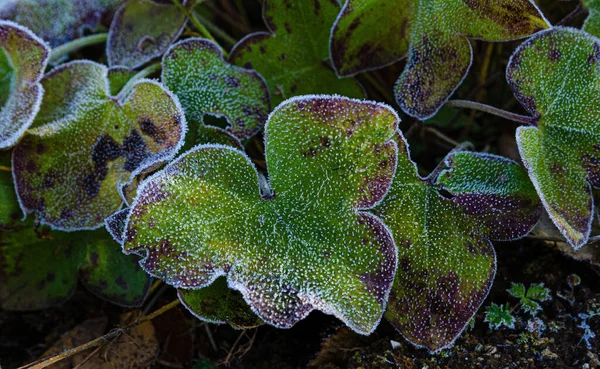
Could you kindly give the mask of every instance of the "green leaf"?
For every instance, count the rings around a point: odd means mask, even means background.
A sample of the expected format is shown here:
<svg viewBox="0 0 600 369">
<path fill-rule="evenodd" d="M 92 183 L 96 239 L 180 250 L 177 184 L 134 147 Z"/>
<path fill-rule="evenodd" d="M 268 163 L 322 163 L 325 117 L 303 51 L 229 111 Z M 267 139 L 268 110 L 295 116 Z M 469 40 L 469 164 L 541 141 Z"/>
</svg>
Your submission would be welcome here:
<svg viewBox="0 0 600 369">
<path fill-rule="evenodd" d="M 596 37 L 600 37 L 600 0 L 583 0 L 584 7 L 586 7 L 589 11 L 589 15 L 584 24 L 583 30 Z"/>
<path fill-rule="evenodd" d="M 396 249 L 387 228 L 375 217 L 366 211 L 385 196 L 393 176 L 396 158 L 396 146 L 392 139 L 400 120 L 391 108 L 375 103 L 328 96 L 308 96 L 288 100 L 275 109 L 266 125 L 266 154 L 270 183 L 263 182 L 250 160 L 239 150 L 219 145 L 206 145 L 197 147 L 142 183 L 132 207 L 125 234 L 124 251 L 146 253 L 142 266 L 150 273 L 179 288 L 194 289 L 208 286 L 219 276 L 226 275 L 230 287 L 239 291 L 255 313 L 267 323 L 280 327 L 289 327 L 316 309 L 335 315 L 357 332 L 367 334 L 375 329 L 383 313 L 396 266 Z"/>
<path fill-rule="evenodd" d="M 525 172 L 517 163 L 499 156 L 466 152 L 453 152 L 448 155 L 439 168 L 426 178 L 419 177 L 416 166 L 410 159 L 406 142 L 399 136 L 400 153 L 395 179 L 387 196 L 374 211 L 391 230 L 398 249 L 398 269 L 389 299 L 385 318 L 412 343 L 436 352 L 452 344 L 484 301 L 492 285 L 496 269 L 496 256 L 490 240 L 513 240 L 527 235 L 540 218 L 541 208 L 536 193 Z"/>
<path fill-rule="evenodd" d="M 254 314 L 239 292 L 229 289 L 225 278 L 220 277 L 207 287 L 195 290 L 188 290 L 182 289 L 178 290 L 178 295 L 184 305 L 193 315 L 202 320 L 213 323 L 227 323 L 238 329 L 247 329 L 256 327 L 263 324 L 263 321 Z"/>
<path fill-rule="evenodd" d="M 260 32 L 249 35 L 240 41 L 231 52 L 230 59 L 234 64 L 257 70 L 266 80 L 270 91 L 273 104 L 278 104 L 285 99 L 295 96 L 318 93 L 337 94 L 353 97 L 363 97 L 364 93 L 359 84 L 351 79 L 339 79 L 326 62 L 329 58 L 328 41 L 331 27 L 339 11 L 339 6 L 336 0 L 293 1 L 281 0 L 266 0 L 263 4 L 263 17 L 269 32 Z"/>
<path fill-rule="evenodd" d="M 71 230 L 96 228 L 102 225 L 105 218 L 120 208 L 123 202 L 119 192 L 120 187 L 130 182 L 136 175 L 172 158 L 179 148 L 186 129 L 185 118 L 177 100 L 158 83 L 147 80 L 137 81 L 127 96 L 110 97 L 108 93 L 107 67 L 88 61 L 76 61 L 58 67 L 43 78 L 42 83 L 45 89 L 54 93 L 44 95 L 41 109 L 31 128 L 13 151 L 13 172 L 21 207 L 26 213 L 37 212 L 41 221 L 57 229 Z"/>
<path fill-rule="evenodd" d="M 10 19 L 30 29 L 38 36 L 46 41 L 53 47 L 60 45 L 89 33 L 93 33 L 107 29 L 112 19 L 112 15 L 125 0 L 5 0 L 0 2 L 0 19 Z"/>
<path fill-rule="evenodd" d="M 7 227 L 14 222 L 21 218 L 23 215 L 19 206 L 13 183 L 12 174 L 10 170 L 11 162 L 11 155 L 10 151 L 0 151 L 0 229 Z"/>
<path fill-rule="evenodd" d="M 109 84 L 109 92 L 111 96 L 116 96 L 136 74 L 135 70 L 124 67 L 113 67 L 108 69 L 108 74 L 107 76 Z"/>
<path fill-rule="evenodd" d="M 86 288 L 98 296 L 113 303 L 125 306 L 141 306 L 150 286 L 150 277 L 138 266 L 139 257 L 124 255 L 119 247 L 104 230 L 79 232 L 68 232 L 52 231 L 47 227 L 35 227 L 32 220 L 23 223 L 19 222 L 7 229 L 0 228 L 0 299 L 2 308 L 12 310 L 36 310 L 58 305 L 66 301 L 76 288 L 78 278 Z"/>
<path fill-rule="evenodd" d="M 169 47 L 179 36 L 184 29 L 187 18 L 183 12 L 172 4 L 160 4 L 145 0 L 128 0 L 116 12 L 111 25 L 107 43 L 107 58 L 110 66 L 123 66 L 131 68 L 136 68 L 164 54 Z"/>
<path fill-rule="evenodd" d="M 490 329 L 497 330 L 503 325 L 510 329 L 514 329 L 515 319 L 510 310 L 510 306 L 508 304 L 504 305 L 498 305 L 495 303 L 491 303 L 491 305 L 486 308 L 484 321 L 489 323 Z"/>
<path fill-rule="evenodd" d="M 125 306 L 140 306 L 149 290 L 150 278 L 139 266 L 139 257 L 124 255 L 117 243 L 113 242 L 105 231 L 67 232 L 52 231 L 47 227 L 35 225 L 33 220 L 21 221 L 13 215 L 19 208 L 9 171 L 0 171 L 0 198 L 2 202 L 0 208 L 0 308 L 12 310 L 35 310 L 57 305 L 66 301 L 76 289 L 78 278 L 86 288 L 100 297 L 113 303 Z"/>
<path fill-rule="evenodd" d="M 532 316 L 536 316 L 538 311 L 542 310 L 540 304 L 528 298 L 524 298 L 522 299 L 521 300 L 521 308 Z"/>
<path fill-rule="evenodd" d="M 0 150 L 14 145 L 33 121 L 42 101 L 43 89 L 40 82 L 50 54 L 50 50 L 46 43 L 40 39 L 28 29 L 9 21 L 0 21 Z"/>
<path fill-rule="evenodd" d="M 526 289 L 523 283 L 511 283 L 511 288 L 507 290 L 509 294 L 516 298 L 521 299 L 525 298 Z"/>
<path fill-rule="evenodd" d="M 597 105 L 600 98 L 600 40 L 576 29 L 558 27 L 539 33 L 521 45 L 512 56 L 507 69 L 507 79 L 517 99 L 537 119 L 537 126 L 517 128 L 517 142 L 522 159 L 545 207 L 553 222 L 574 248 L 578 249 L 588 241 L 594 210 L 592 187 L 600 188 L 600 110 Z"/>
<path fill-rule="evenodd" d="M 551 298 L 550 290 L 548 288 L 544 287 L 543 283 L 539 284 L 532 284 L 528 289 L 526 295 L 527 298 L 541 302 L 550 300 Z"/>
<path fill-rule="evenodd" d="M 224 60 L 221 49 L 217 44 L 208 40 L 197 38 L 191 38 L 180 42 L 172 46 L 165 55 L 162 62 L 163 66 L 162 81 L 180 100 L 188 121 L 193 122 L 202 122 L 206 114 L 226 118 L 229 124 L 228 130 L 240 139 L 250 137 L 257 133 L 265 123 L 270 109 L 270 102 L 269 93 L 265 82 L 262 77 L 254 71 L 231 65 Z"/>
<path fill-rule="evenodd" d="M 464 79 L 472 63 L 472 49 L 468 38 L 490 41 L 505 41 L 526 37 L 540 30 L 550 26 L 532 0 L 499 0 L 491 2 L 483 0 L 347 0 L 332 30 L 330 47 L 333 64 L 339 76 L 347 76 L 382 67 L 395 62 L 407 55 L 407 64 L 396 85 L 395 91 L 397 103 L 407 114 L 422 120 L 433 117 Z"/>
</svg>

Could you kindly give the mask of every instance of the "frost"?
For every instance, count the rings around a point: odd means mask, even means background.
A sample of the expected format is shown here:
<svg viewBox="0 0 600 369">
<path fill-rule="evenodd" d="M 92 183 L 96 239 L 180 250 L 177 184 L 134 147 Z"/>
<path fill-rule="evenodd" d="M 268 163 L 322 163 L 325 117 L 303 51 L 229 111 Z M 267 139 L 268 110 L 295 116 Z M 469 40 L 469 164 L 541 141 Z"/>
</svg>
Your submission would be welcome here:
<svg viewBox="0 0 600 369">
<path fill-rule="evenodd" d="M 43 89 L 40 83 L 49 58 L 50 50 L 46 43 L 40 39 L 28 29 L 9 21 L 0 21 L 0 149 L 4 149 L 14 145 L 33 121 L 40 107 L 43 93 Z"/>
<path fill-rule="evenodd" d="M 62 230 L 94 229 L 102 225 L 105 218 L 120 208 L 123 201 L 118 187 L 126 185 L 138 174 L 172 158 L 178 150 L 185 134 L 185 118 L 177 100 L 157 82 L 142 80 L 136 82 L 127 96 L 110 97 L 108 90 L 107 67 L 88 61 L 76 61 L 58 67 L 44 77 L 42 84 L 45 89 L 54 93 L 44 95 L 41 109 L 31 127 L 13 151 L 13 175 L 22 209 L 27 213 L 37 212 L 42 222 Z"/>
<path fill-rule="evenodd" d="M 2 0 L 0 4 L 0 19 L 9 19 L 29 28 L 36 34 L 54 47 L 85 35 L 107 29 L 115 11 L 125 0 L 54 0 L 50 1 L 44 0 Z"/>
<path fill-rule="evenodd" d="M 539 302 L 547 301 L 551 299 L 550 290 L 544 287 L 543 283 L 541 284 L 532 284 L 527 290 L 523 284 L 512 283 L 511 287 L 508 291 L 512 296 L 519 299 L 521 308 L 532 316 L 536 316 L 538 312 L 542 310 Z"/>
<path fill-rule="evenodd" d="M 600 40 L 581 31 L 570 28 L 557 27 L 551 30 L 539 33 L 521 45 L 512 56 L 507 69 L 507 79 L 517 99 L 537 121 L 537 127 L 518 127 L 517 138 L 520 154 L 545 208 L 554 223 L 574 248 L 578 249 L 588 242 L 594 207 L 592 189 L 600 187 L 600 89 L 598 82 L 600 76 Z"/>
<path fill-rule="evenodd" d="M 516 318 L 512 315 L 510 307 L 508 304 L 504 305 L 498 305 L 495 303 L 491 303 L 491 305 L 486 308 L 484 321 L 488 323 L 491 330 L 497 330 L 504 326 L 510 329 L 514 329 Z"/>
<path fill-rule="evenodd" d="M 397 152 L 393 137 L 400 119 L 391 108 L 375 103 L 328 96 L 307 96 L 288 100 L 273 111 L 265 128 L 267 165 L 270 179 L 269 191 L 261 196 L 259 175 L 248 157 L 238 150 L 222 145 L 202 145 L 193 149 L 141 184 L 126 226 L 124 252 L 148 252 L 141 264 L 145 270 L 175 287 L 192 290 L 210 286 L 219 276 L 226 276 L 229 287 L 239 291 L 255 313 L 267 323 L 284 328 L 290 327 L 315 309 L 337 316 L 357 332 L 367 334 L 375 329 L 384 311 L 396 267 L 396 249 L 388 229 L 367 210 L 383 198 L 389 187 L 394 173 Z"/>
<path fill-rule="evenodd" d="M 185 26 L 187 18 L 183 12 L 171 3 L 165 4 L 154 3 L 147 0 L 131 0 L 125 2 L 116 13 L 110 27 L 107 43 L 107 54 L 109 66 L 123 66 L 131 68 L 136 68 L 164 54 L 171 44 L 179 37 Z"/>
<path fill-rule="evenodd" d="M 331 27 L 339 10 L 339 6 L 335 0 L 294 1 L 280 0 L 265 0 L 263 4 L 263 17 L 269 32 L 259 32 L 248 35 L 232 48 L 230 59 L 233 64 L 257 70 L 265 78 L 270 91 L 273 104 L 277 104 L 286 99 L 295 96 L 318 93 L 339 94 L 351 97 L 364 97 L 364 92 L 359 84 L 351 79 L 339 79 L 327 64 L 329 58 L 328 41 Z"/>
<path fill-rule="evenodd" d="M 191 38 L 180 42 L 172 46 L 163 58 L 162 81 L 179 99 L 185 112 L 187 121 L 202 124 L 205 114 L 226 118 L 229 124 L 227 130 L 240 139 L 251 137 L 259 131 L 266 121 L 270 107 L 270 101 L 268 89 L 262 77 L 254 71 L 231 65 L 224 60 L 220 46 L 208 40 L 197 38 Z M 201 132 L 208 132 L 203 128 Z"/>
<path fill-rule="evenodd" d="M 513 240 L 527 235 L 537 222 L 541 213 L 539 199 L 524 170 L 516 162 L 494 155 L 452 151 L 445 159 L 439 168 L 426 178 L 421 178 L 414 163 L 410 160 L 408 147 L 403 137 L 398 136 L 400 153 L 396 175 L 389 193 L 374 211 L 391 230 L 398 249 L 398 268 L 385 316 L 400 333 L 416 346 L 427 348 L 434 353 L 453 344 L 485 299 L 492 285 L 496 270 L 496 255 L 490 240 Z"/>
<path fill-rule="evenodd" d="M 462 82 L 472 64 L 472 51 L 469 39 L 478 39 L 490 41 L 506 41 L 525 37 L 550 26 L 532 0 L 467 0 L 348 0 L 342 9 L 331 32 L 330 50 L 333 63 L 338 75 L 349 76 L 364 71 L 380 68 L 408 56 L 407 64 L 395 87 L 396 100 L 404 112 L 423 121 L 433 116 Z"/>
</svg>

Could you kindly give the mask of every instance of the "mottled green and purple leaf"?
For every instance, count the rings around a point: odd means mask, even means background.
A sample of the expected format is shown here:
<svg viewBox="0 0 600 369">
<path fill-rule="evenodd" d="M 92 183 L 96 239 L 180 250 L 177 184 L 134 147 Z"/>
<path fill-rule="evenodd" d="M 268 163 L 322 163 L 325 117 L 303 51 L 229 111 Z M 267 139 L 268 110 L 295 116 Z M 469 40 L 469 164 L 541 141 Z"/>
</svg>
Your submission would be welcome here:
<svg viewBox="0 0 600 369">
<path fill-rule="evenodd" d="M 470 68 L 472 61 L 472 50 L 468 39 L 477 39 L 489 41 L 506 41 L 525 37 L 550 26 L 532 0 L 347 0 L 332 30 L 330 47 L 331 57 L 338 75 L 347 76 L 382 67 L 395 62 L 407 55 L 407 64 L 396 85 L 395 92 L 397 102 L 407 114 L 423 120 L 434 116 L 461 83 Z"/>
<path fill-rule="evenodd" d="M 517 163 L 498 156 L 465 152 L 454 152 L 448 155 L 439 168 L 427 178 L 421 178 L 414 163 L 410 159 L 404 138 L 398 137 L 400 152 L 395 179 L 387 196 L 374 211 L 392 231 L 398 250 L 398 268 L 385 316 L 400 333 L 415 345 L 436 352 L 452 344 L 475 314 L 486 297 L 492 285 L 496 270 L 496 256 L 490 240 L 513 240 L 524 236 L 530 232 L 540 217 L 541 209 L 536 193 L 525 172 Z"/>
<path fill-rule="evenodd" d="M 119 209 L 123 202 L 118 189 L 127 184 L 137 175 L 174 156 L 181 144 L 186 130 L 185 118 L 176 98 L 156 82 L 145 80 L 136 81 L 130 92 L 124 91 L 116 97 L 108 95 L 107 67 L 89 61 L 76 61 L 58 67 L 44 77 L 42 84 L 46 90 L 54 92 L 44 96 L 41 109 L 31 127 L 13 152 L 13 170 L 17 191 L 23 209 L 26 213 L 37 212 L 41 221 L 57 229 L 92 229 L 102 225 L 105 218 Z"/>
<path fill-rule="evenodd" d="M 507 69 L 507 79 L 516 97 L 537 122 L 536 126 L 518 127 L 517 132 L 517 142 L 522 159 L 545 207 L 553 222 L 576 250 L 586 244 L 590 234 L 594 210 L 592 188 L 600 188 L 600 89 L 600 40 L 582 31 L 570 28 L 557 27 L 551 30 L 539 33 L 521 45 L 512 56 Z"/>
<path fill-rule="evenodd" d="M 219 145 L 206 145 L 197 147 L 145 181 L 140 187 L 126 226 L 124 250 L 128 252 L 146 252 L 142 267 L 167 283 L 183 289 L 199 289 L 210 285 L 220 276 L 227 276 L 228 286 L 239 291 L 255 313 L 266 322 L 278 327 L 289 327 L 316 309 L 338 317 L 359 333 L 367 334 L 374 330 L 383 314 L 396 267 L 396 248 L 386 227 L 367 210 L 383 198 L 392 180 L 396 161 L 396 145 L 393 139 L 399 120 L 392 108 L 375 103 L 328 96 L 309 96 L 287 100 L 272 113 L 266 127 L 266 154 L 270 185 L 259 186 L 259 174 L 249 159 L 239 150 Z"/>
<path fill-rule="evenodd" d="M 227 130 L 239 139 L 251 137 L 263 127 L 270 110 L 270 100 L 267 86 L 261 75 L 254 71 L 238 67 L 230 64 L 223 59 L 221 48 L 215 43 L 206 39 L 192 38 L 180 42 L 172 46 L 163 58 L 162 82 L 179 98 L 188 121 L 202 123 L 206 114 L 225 118 L 229 124 Z M 191 131 L 195 128 L 190 125 Z"/>
</svg>

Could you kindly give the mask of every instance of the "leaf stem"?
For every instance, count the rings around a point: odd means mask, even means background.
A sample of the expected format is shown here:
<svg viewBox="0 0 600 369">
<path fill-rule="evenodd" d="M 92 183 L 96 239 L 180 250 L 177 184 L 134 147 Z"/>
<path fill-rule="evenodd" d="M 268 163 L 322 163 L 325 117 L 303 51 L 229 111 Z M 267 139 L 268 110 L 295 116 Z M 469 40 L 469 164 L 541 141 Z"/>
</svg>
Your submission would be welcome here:
<svg viewBox="0 0 600 369">
<path fill-rule="evenodd" d="M 394 102 L 395 100 L 391 93 L 384 88 L 370 73 L 364 73 L 363 76 L 366 81 L 374 87 L 381 96 L 389 102 Z"/>
<path fill-rule="evenodd" d="M 135 322 L 122 328 L 113 329 L 108 333 L 84 344 L 74 348 L 66 350 L 60 353 L 45 359 L 23 366 L 17 369 L 24 369 L 28 368 L 35 369 L 42 369 L 62 360 L 89 349 L 100 346 L 139 325 L 155 318 L 172 309 L 180 304 L 180 300 L 177 299 L 148 315 L 141 318 Z"/>
<path fill-rule="evenodd" d="M 151 64 L 141 70 L 130 79 L 121 90 L 117 95 L 117 99 L 120 100 L 129 93 L 129 91 L 133 88 L 134 84 L 140 80 L 140 79 L 145 78 L 152 74 L 161 70 L 162 66 L 160 62 L 155 63 Z"/>
<path fill-rule="evenodd" d="M 12 171 L 11 167 L 7 166 L 0 165 L 0 171 L 5 171 L 12 172 Z"/>
<path fill-rule="evenodd" d="M 494 107 L 484 104 L 472 101 L 464 100 L 450 100 L 444 105 L 448 107 L 466 108 L 480 111 L 514 121 L 524 124 L 533 126 L 537 126 L 538 118 L 534 117 L 521 115 L 513 113 Z"/>
<path fill-rule="evenodd" d="M 195 15 L 178 0 L 171 0 L 188 18 L 190 21 L 198 30 L 204 37 L 216 43 L 217 42 L 212 35 L 206 28 L 198 19 Z M 228 53 L 224 50 L 222 50 L 226 59 L 228 57 Z"/>
<path fill-rule="evenodd" d="M 96 34 L 79 38 L 59 46 L 53 49 L 50 56 L 50 61 L 55 62 L 64 56 L 82 48 L 93 45 L 106 42 L 108 34 L 106 33 L 100 33 Z"/>
<path fill-rule="evenodd" d="M 211 32 L 231 46 L 233 46 L 237 43 L 236 39 L 232 37 L 223 30 L 196 12 L 191 13 Z"/>
</svg>

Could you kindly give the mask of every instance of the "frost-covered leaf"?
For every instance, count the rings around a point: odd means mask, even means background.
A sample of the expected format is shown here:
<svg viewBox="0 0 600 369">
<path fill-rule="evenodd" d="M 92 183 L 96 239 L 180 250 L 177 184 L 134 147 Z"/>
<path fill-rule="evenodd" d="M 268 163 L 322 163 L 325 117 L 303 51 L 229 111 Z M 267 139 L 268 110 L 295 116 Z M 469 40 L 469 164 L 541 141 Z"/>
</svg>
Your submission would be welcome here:
<svg viewBox="0 0 600 369">
<path fill-rule="evenodd" d="M 227 286 L 227 282 L 225 278 L 219 277 L 210 285 L 200 289 L 192 290 L 178 289 L 178 295 L 186 308 L 195 316 L 202 320 L 214 323 L 227 323 L 236 328 L 243 329 L 249 329 L 263 324 L 263 321 L 252 311 L 239 292 L 231 289 Z"/>
<path fill-rule="evenodd" d="M 27 27 L 54 47 L 88 34 L 107 29 L 114 13 L 125 0 L 5 0 L 0 2 L 0 19 L 9 19 Z"/>
<path fill-rule="evenodd" d="M 318 93 L 337 94 L 353 97 L 363 97 L 364 93 L 359 84 L 352 79 L 339 79 L 328 64 L 329 55 L 328 42 L 331 27 L 339 11 L 338 0 L 313 0 L 309 1 L 267 0 L 263 4 L 263 17 L 269 32 L 260 32 L 249 35 L 243 39 L 233 48 L 230 58 L 234 64 L 257 70 L 266 80 L 270 91 L 273 104 L 277 104 L 286 99 L 294 96 Z"/>
<path fill-rule="evenodd" d="M 135 68 L 144 64 L 149 61 L 162 55 L 179 36 L 184 28 L 187 18 L 183 12 L 172 4 L 160 4 L 145 0 L 127 0 L 116 13 L 111 24 L 107 44 L 107 54 L 109 66 L 123 66 L 131 68 Z"/>
<path fill-rule="evenodd" d="M 104 230 L 79 232 L 68 232 L 52 231 L 47 227 L 35 225 L 33 220 L 22 221 L 13 215 L 19 208 L 9 172 L 0 171 L 0 197 L 3 201 L 0 207 L 0 307 L 12 310 L 32 310 L 57 305 L 67 300 L 75 289 L 79 279 L 86 288 L 100 297 L 114 303 L 126 306 L 139 306 L 143 301 L 150 286 L 150 277 L 138 266 L 139 257 L 124 255 L 119 247 Z"/>
<path fill-rule="evenodd" d="M 287 100 L 272 113 L 266 127 L 266 155 L 271 186 L 261 191 L 259 175 L 249 159 L 239 150 L 219 145 L 198 146 L 145 181 L 138 190 L 127 225 L 124 248 L 128 252 L 147 252 L 142 265 L 148 272 L 179 288 L 194 289 L 208 286 L 219 276 L 226 275 L 230 287 L 240 291 L 255 313 L 266 322 L 279 327 L 289 327 L 315 309 L 337 316 L 356 331 L 365 334 L 374 330 L 383 314 L 396 266 L 396 249 L 390 234 L 380 220 L 366 211 L 385 196 L 393 177 L 396 160 L 396 147 L 393 138 L 399 119 L 391 108 L 375 103 L 328 96 L 310 96 Z"/>
<path fill-rule="evenodd" d="M 265 82 L 262 77 L 254 71 L 238 67 L 230 64 L 224 60 L 220 47 L 215 43 L 205 39 L 191 38 L 178 43 L 172 46 L 163 58 L 162 81 L 172 92 L 178 96 L 189 122 L 202 122 L 206 114 L 226 118 L 229 124 L 227 130 L 240 139 L 249 137 L 257 133 L 265 123 L 270 109 L 269 93 Z M 195 129 L 190 125 L 191 130 Z"/>
<path fill-rule="evenodd" d="M 578 249 L 588 241 L 594 212 L 592 187 L 600 188 L 600 99 L 600 40 L 577 29 L 557 27 L 551 30 L 539 33 L 521 45 L 511 58 L 507 71 L 507 79 L 517 99 L 536 119 L 537 125 L 517 128 L 517 141 L 523 161 L 546 209 L 555 224 L 574 248 Z"/>
<path fill-rule="evenodd" d="M 596 37 L 600 37 L 600 0 L 583 0 L 583 4 L 589 10 L 589 15 L 584 24 L 583 29 L 585 31 Z"/>
<path fill-rule="evenodd" d="M 13 146 L 33 121 L 41 103 L 43 92 L 40 82 L 50 54 L 50 50 L 46 43 L 40 39 L 29 30 L 19 25 L 9 21 L 0 21 L 0 149 Z"/>
<path fill-rule="evenodd" d="M 541 306 L 537 302 L 527 298 L 521 300 L 521 308 L 526 312 L 533 316 L 537 315 L 537 312 L 541 310 Z"/>
<path fill-rule="evenodd" d="M 527 298 L 539 301 L 540 302 L 547 301 L 551 299 L 550 291 L 548 288 L 544 287 L 543 283 L 539 284 L 532 284 L 528 289 L 526 295 Z"/>
<path fill-rule="evenodd" d="M 27 213 L 38 212 L 42 222 L 50 225 L 54 228 L 71 230 L 96 228 L 102 225 L 105 218 L 120 208 L 123 201 L 117 188 L 125 184 L 142 171 L 170 158 L 177 152 L 185 131 L 185 118 L 177 100 L 158 83 L 147 80 L 138 81 L 127 96 L 110 97 L 108 92 L 107 67 L 89 61 L 76 61 L 58 67 L 44 77 L 42 83 L 45 89 L 54 93 L 44 95 L 41 109 L 31 127 L 13 151 L 13 170 L 17 191 L 22 208 Z"/>
<path fill-rule="evenodd" d="M 406 113 L 423 120 L 432 117 L 461 83 L 472 63 L 472 51 L 469 39 L 478 39 L 490 41 L 503 41 L 523 38 L 550 26 L 532 0 L 347 0 L 332 30 L 331 53 L 333 63 L 339 75 L 349 76 L 362 71 L 378 68 L 394 62 L 408 54 L 407 64 L 396 85 L 395 92 L 397 102 Z"/>
<path fill-rule="evenodd" d="M 539 218 L 541 209 L 535 190 L 528 179 L 525 171 L 515 162 L 498 156 L 466 152 L 455 152 L 448 155 L 439 169 L 427 178 L 419 177 L 416 166 L 409 158 L 407 145 L 403 138 L 399 136 L 400 153 L 396 175 L 389 193 L 374 211 L 392 231 L 398 250 L 398 268 L 385 316 L 412 344 L 426 347 L 431 351 L 437 351 L 452 344 L 478 309 L 490 290 L 496 270 L 496 256 L 490 240 L 510 240 L 522 237 L 529 233 Z"/>
<path fill-rule="evenodd" d="M 491 305 L 486 308 L 484 321 L 489 323 L 490 329 L 496 330 L 500 329 L 503 325 L 510 329 L 514 329 L 515 319 L 511 312 L 510 306 L 508 304 L 504 305 L 498 305 L 495 303 L 491 303 Z"/>
<path fill-rule="evenodd" d="M 524 284 L 520 283 L 512 283 L 511 288 L 507 290 L 508 293 L 514 297 L 521 299 L 526 297 L 525 296 L 526 292 L 526 288 Z"/>
<path fill-rule="evenodd" d="M 179 290 L 178 294 L 185 307 L 194 315 L 200 319 L 206 321 L 213 323 L 227 323 L 236 328 L 244 329 L 254 327 L 263 324 L 262 320 L 255 315 L 242 297 L 240 293 L 229 288 L 224 278 L 218 278 L 215 282 L 206 287 L 195 290 Z M 105 227 L 111 235 L 119 244 L 123 245 L 123 235 L 130 208 L 125 208 L 108 217 L 105 222 Z"/>
<path fill-rule="evenodd" d="M 136 72 L 135 70 L 124 67 L 113 67 L 108 69 L 108 74 L 109 92 L 111 96 L 115 96 L 124 88 L 131 78 L 135 76 Z"/>
</svg>

